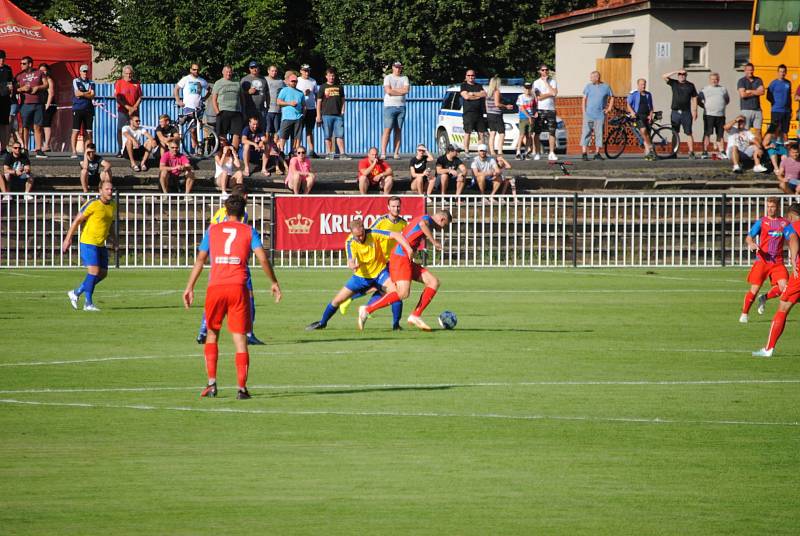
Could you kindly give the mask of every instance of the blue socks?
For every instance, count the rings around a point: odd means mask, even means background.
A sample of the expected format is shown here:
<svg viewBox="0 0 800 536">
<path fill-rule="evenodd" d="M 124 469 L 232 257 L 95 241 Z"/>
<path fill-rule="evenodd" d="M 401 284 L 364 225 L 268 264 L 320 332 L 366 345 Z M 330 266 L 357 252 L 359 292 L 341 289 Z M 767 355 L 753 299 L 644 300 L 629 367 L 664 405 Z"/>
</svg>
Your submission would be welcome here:
<svg viewBox="0 0 800 536">
<path fill-rule="evenodd" d="M 391 304 L 391 308 L 393 317 L 393 328 L 399 327 L 402 314 L 403 304 L 402 300 L 399 300 Z"/>
<path fill-rule="evenodd" d="M 254 325 L 255 318 L 256 314 L 255 300 L 253 295 L 251 295 L 250 298 L 251 323 L 251 330 Z"/>
<path fill-rule="evenodd" d="M 321 318 L 320 323 L 322 326 L 326 326 L 331 317 L 335 314 L 338 308 L 329 303 L 326 307 Z"/>
<path fill-rule="evenodd" d="M 74 290 L 75 294 L 79 296 L 83 293 L 86 293 L 85 304 L 92 304 L 93 302 L 92 297 L 94 289 L 98 282 L 98 276 L 92 275 L 87 273 L 86 277 L 79 287 Z"/>
</svg>

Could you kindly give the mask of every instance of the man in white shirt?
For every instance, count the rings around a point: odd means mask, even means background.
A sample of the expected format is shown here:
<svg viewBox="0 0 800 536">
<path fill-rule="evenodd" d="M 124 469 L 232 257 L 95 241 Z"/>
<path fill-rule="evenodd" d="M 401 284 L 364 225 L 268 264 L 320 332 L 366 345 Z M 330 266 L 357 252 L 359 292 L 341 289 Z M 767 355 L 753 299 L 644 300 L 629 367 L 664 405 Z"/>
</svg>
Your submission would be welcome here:
<svg viewBox="0 0 800 536">
<path fill-rule="evenodd" d="M 302 124 L 305 130 L 306 138 L 306 146 L 309 158 L 318 158 L 314 145 L 314 129 L 317 124 L 316 104 L 319 87 L 316 80 L 310 76 L 311 67 L 307 64 L 303 64 L 300 69 L 300 76 L 298 80 L 296 88 L 304 93 L 305 99 L 305 109 Z"/>
<path fill-rule="evenodd" d="M 498 190 L 502 183 L 502 173 L 495 159 L 488 155 L 488 147 L 485 143 L 478 146 L 478 155 L 472 160 L 471 169 L 475 183 L 482 194 L 485 194 L 486 182 L 491 180 L 492 184 L 492 197 Z"/>
<path fill-rule="evenodd" d="M 557 85 L 556 81 L 549 76 L 549 69 L 547 65 L 543 64 L 539 67 L 540 78 L 535 81 L 533 87 L 537 102 L 538 116 L 534 130 L 535 139 L 538 140 L 542 131 L 546 129 L 549 135 L 548 141 L 549 147 L 549 153 L 548 160 L 553 161 L 559 160 L 555 153 L 556 134 L 556 112 L 555 99 L 558 93 Z M 534 158 L 538 157 L 538 151 Z"/>
<path fill-rule="evenodd" d="M 178 81 L 174 88 L 173 93 L 176 104 L 179 108 L 179 114 L 184 115 L 188 115 L 199 111 L 202 106 L 202 102 L 207 96 L 208 88 L 208 84 L 206 80 L 199 76 L 199 64 L 193 63 L 190 68 L 190 72 Z M 191 134 L 192 146 L 193 150 L 196 150 L 198 144 L 196 131 L 192 130 Z"/>
<path fill-rule="evenodd" d="M 742 155 L 753 160 L 755 164 L 752 170 L 757 173 L 762 173 L 767 171 L 767 167 L 762 166 L 760 160 L 763 153 L 758 137 L 745 127 L 746 123 L 746 119 L 743 115 L 739 115 L 730 122 L 724 125 L 724 130 L 727 135 L 727 156 L 733 161 L 733 171 L 736 173 L 742 173 L 741 162 Z"/>
<path fill-rule="evenodd" d="M 150 154 L 156 147 L 157 143 L 150 133 L 141 126 L 138 114 L 131 114 L 130 119 L 130 124 L 126 125 L 122 128 L 123 147 L 125 152 L 129 159 L 131 169 L 136 172 L 147 170 L 146 162 L 149 158 Z"/>
<path fill-rule="evenodd" d="M 402 75 L 403 65 L 400 61 L 395 61 L 392 66 L 392 73 L 385 76 L 383 84 L 384 91 L 383 130 L 381 141 L 381 159 L 385 159 L 390 135 L 394 131 L 394 159 L 400 159 L 399 151 L 401 142 L 401 137 L 406 111 L 406 97 L 410 89 L 409 80 L 407 76 Z"/>
</svg>

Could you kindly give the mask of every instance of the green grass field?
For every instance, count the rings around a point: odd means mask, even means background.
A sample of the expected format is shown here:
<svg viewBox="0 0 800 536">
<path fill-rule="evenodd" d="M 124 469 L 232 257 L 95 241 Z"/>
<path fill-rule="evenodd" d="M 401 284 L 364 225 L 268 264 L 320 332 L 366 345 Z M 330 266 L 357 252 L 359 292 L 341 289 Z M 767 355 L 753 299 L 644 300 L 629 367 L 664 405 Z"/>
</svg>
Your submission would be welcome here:
<svg viewBox="0 0 800 536">
<path fill-rule="evenodd" d="M 355 308 L 320 332 L 304 332 L 347 277 L 347 271 L 278 271 L 285 294 L 282 304 L 271 303 L 263 274 L 256 276 L 258 311 L 255 332 L 269 344 L 251 348 L 251 401 L 235 401 L 235 371 L 230 337 L 224 331 L 220 352 L 220 398 L 199 399 L 205 379 L 202 348 L 193 341 L 202 309 L 183 310 L 179 300 L 189 270 L 114 271 L 95 293 L 99 314 L 72 310 L 64 293 L 82 279 L 83 271 L 0 271 L 0 374 L 0 534 L 9 534 L 493 534 L 797 534 L 800 523 L 800 364 L 798 316 L 791 316 L 773 359 L 753 359 L 749 353 L 764 345 L 775 303 L 745 326 L 737 322 L 745 287 L 745 270 L 438 270 L 444 286 L 425 316 L 431 323 L 444 308 L 459 313 L 456 330 L 391 332 L 388 309 L 376 314 L 362 334 L 355 329 Z"/>
</svg>

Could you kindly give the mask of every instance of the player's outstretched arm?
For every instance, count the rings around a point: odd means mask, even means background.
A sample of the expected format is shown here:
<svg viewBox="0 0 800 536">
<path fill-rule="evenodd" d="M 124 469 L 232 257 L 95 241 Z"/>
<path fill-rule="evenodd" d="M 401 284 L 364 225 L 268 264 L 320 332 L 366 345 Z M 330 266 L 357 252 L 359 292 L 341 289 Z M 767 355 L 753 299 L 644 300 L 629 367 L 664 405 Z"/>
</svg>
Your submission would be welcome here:
<svg viewBox="0 0 800 536">
<path fill-rule="evenodd" d="M 194 299 L 194 287 L 199 277 L 203 270 L 206 261 L 208 257 L 208 253 L 204 251 L 200 251 L 197 255 L 196 260 L 189 277 L 186 288 L 183 294 L 183 300 L 185 308 L 190 308 Z"/>
<path fill-rule="evenodd" d="M 431 243 L 434 248 L 437 249 L 442 250 L 442 244 L 434 238 L 430 228 L 426 221 L 422 220 L 419 224 L 422 231 L 427 240 Z"/>
<path fill-rule="evenodd" d="M 400 233 L 393 230 L 390 234 L 390 238 L 394 240 L 403 247 L 404 250 L 410 259 L 413 259 L 414 254 L 413 250 L 410 245 L 406 238 Z"/>
<path fill-rule="evenodd" d="M 78 213 L 62 241 L 62 253 L 66 253 L 71 245 L 72 241 L 72 237 L 77 230 L 78 227 L 86 220 L 86 216 L 82 213 Z"/>
<path fill-rule="evenodd" d="M 259 247 L 260 248 L 255 248 L 254 252 L 261 265 L 263 271 L 272 282 L 271 291 L 276 303 L 280 302 L 282 298 L 282 293 L 273 269 L 265 252 L 264 249 Z"/>
</svg>

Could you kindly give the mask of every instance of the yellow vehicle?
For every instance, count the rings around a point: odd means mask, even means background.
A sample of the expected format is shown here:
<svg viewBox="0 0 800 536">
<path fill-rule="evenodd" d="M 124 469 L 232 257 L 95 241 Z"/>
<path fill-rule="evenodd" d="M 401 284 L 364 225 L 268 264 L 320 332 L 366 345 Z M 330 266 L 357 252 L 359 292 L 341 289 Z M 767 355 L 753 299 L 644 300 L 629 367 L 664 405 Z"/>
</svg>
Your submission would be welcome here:
<svg viewBox="0 0 800 536">
<path fill-rule="evenodd" d="M 754 4 L 751 28 L 750 59 L 755 68 L 755 75 L 761 77 L 766 87 L 776 77 L 777 67 L 782 64 L 788 66 L 787 78 L 792 84 L 793 94 L 800 83 L 800 0 L 755 0 Z M 764 129 L 770 123 L 770 104 L 764 94 L 761 98 Z M 797 114 L 799 102 L 793 101 L 793 111 L 790 132 L 795 133 L 798 127 Z"/>
</svg>

